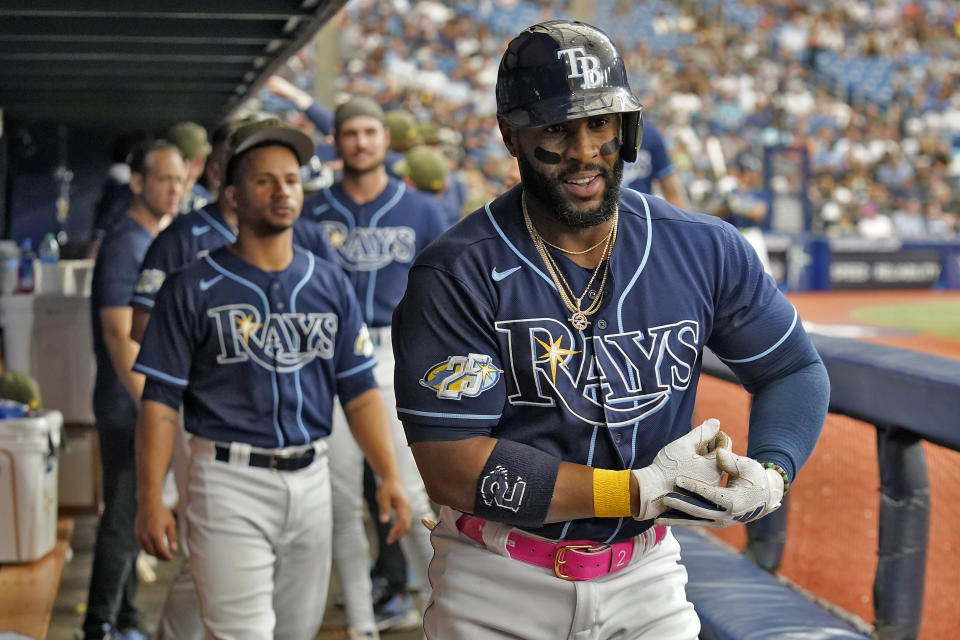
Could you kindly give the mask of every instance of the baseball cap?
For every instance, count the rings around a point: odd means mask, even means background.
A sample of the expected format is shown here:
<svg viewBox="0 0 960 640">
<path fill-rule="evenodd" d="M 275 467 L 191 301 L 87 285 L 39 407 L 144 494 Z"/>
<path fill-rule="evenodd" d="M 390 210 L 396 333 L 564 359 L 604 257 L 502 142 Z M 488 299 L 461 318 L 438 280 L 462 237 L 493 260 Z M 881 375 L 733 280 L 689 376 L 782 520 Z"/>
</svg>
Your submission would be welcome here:
<svg viewBox="0 0 960 640">
<path fill-rule="evenodd" d="M 393 110 L 385 113 L 385 122 L 390 131 L 391 137 L 390 147 L 399 151 L 406 151 L 417 145 L 421 142 L 420 130 L 416 120 L 412 113 L 404 110 Z"/>
<path fill-rule="evenodd" d="M 351 98 L 337 107 L 334 113 L 334 129 L 339 129 L 343 122 L 351 118 L 361 116 L 373 117 L 382 123 L 386 123 L 385 115 L 381 106 L 375 101 L 364 96 L 356 96 Z"/>
<path fill-rule="evenodd" d="M 314 153 L 314 145 L 312 139 L 306 134 L 299 130 L 287 125 L 277 118 L 267 118 L 240 125 L 233 133 L 231 140 L 229 156 L 231 160 L 256 146 L 271 142 L 277 143 L 291 148 L 297 157 L 300 167 L 308 164 Z"/>
<path fill-rule="evenodd" d="M 419 124 L 419 132 L 421 140 L 425 144 L 432 145 L 440 143 L 440 125 L 435 121 L 430 120 Z"/>
<path fill-rule="evenodd" d="M 206 129 L 197 123 L 191 122 L 181 122 L 172 126 L 167 130 L 165 138 L 178 147 L 183 158 L 189 160 L 205 157 L 211 152 L 212 148 L 208 140 Z"/>
<path fill-rule="evenodd" d="M 446 158 L 440 151 L 424 145 L 418 145 L 411 149 L 395 168 L 398 172 L 409 177 L 418 189 L 431 193 L 436 193 L 444 189 L 448 166 Z"/>
</svg>

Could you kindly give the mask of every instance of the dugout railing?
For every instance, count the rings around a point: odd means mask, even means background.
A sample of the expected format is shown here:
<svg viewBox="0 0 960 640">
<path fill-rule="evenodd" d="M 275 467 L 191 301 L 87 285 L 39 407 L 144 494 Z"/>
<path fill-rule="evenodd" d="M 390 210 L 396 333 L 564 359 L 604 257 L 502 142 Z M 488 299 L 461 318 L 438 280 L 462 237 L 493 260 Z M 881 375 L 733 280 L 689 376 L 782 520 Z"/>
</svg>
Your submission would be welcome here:
<svg viewBox="0 0 960 640">
<path fill-rule="evenodd" d="M 831 378 L 830 412 L 845 415 L 876 426 L 880 487 L 878 563 L 873 585 L 875 623 L 872 635 L 881 640 L 898 640 L 918 637 L 923 607 L 925 573 L 930 517 L 930 488 L 922 440 L 960 452 L 960 361 L 869 343 L 810 334 Z M 766 571 L 774 573 L 780 564 L 786 539 L 787 507 L 747 526 L 747 546 L 743 554 Z M 714 355 L 706 350 L 703 362 L 704 374 L 737 383 L 735 375 Z"/>
</svg>

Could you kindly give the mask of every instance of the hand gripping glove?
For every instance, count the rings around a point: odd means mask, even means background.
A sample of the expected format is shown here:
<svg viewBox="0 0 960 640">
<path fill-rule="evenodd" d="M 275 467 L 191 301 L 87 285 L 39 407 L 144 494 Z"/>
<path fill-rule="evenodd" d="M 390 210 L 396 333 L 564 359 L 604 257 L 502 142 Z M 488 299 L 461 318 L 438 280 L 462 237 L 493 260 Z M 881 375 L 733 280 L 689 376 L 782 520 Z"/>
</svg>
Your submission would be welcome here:
<svg viewBox="0 0 960 640">
<path fill-rule="evenodd" d="M 729 474 L 727 486 L 722 487 L 691 477 L 678 477 L 675 485 L 687 493 L 676 492 L 665 496 L 662 503 L 672 510 L 656 520 L 656 524 L 667 525 L 682 524 L 720 528 L 756 520 L 779 508 L 784 491 L 784 479 L 777 470 L 764 467 L 756 460 L 721 449 L 717 452 L 716 459 L 720 469 Z"/>
<path fill-rule="evenodd" d="M 706 485 L 718 485 L 724 475 L 718 466 L 716 457 L 718 452 L 722 450 L 730 451 L 732 444 L 730 437 L 720 430 L 720 422 L 715 419 L 709 419 L 680 438 L 670 443 L 660 450 L 650 465 L 632 471 L 639 487 L 640 511 L 633 516 L 637 520 L 649 520 L 659 515 L 667 508 L 662 503 L 662 498 L 670 492 L 675 491 L 675 482 L 678 477 L 695 478 Z"/>
</svg>

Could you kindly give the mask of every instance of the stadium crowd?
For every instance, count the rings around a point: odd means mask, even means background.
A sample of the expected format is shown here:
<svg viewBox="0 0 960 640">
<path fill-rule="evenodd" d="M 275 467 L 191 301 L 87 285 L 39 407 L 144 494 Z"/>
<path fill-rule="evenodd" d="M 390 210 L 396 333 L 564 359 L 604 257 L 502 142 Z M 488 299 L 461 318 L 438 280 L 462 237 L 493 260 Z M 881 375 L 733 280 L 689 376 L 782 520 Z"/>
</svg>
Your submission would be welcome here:
<svg viewBox="0 0 960 640">
<path fill-rule="evenodd" d="M 352 0 L 340 16 L 336 88 L 344 93 L 370 95 L 389 110 L 408 110 L 423 127 L 425 142 L 443 149 L 467 193 L 461 208 L 466 213 L 502 191 L 511 165 L 498 138 L 493 89 L 499 56 L 515 26 L 555 17 L 578 17 L 606 29 L 626 52 L 631 79 L 645 106 L 644 116 L 661 130 L 670 150 L 674 169 L 688 193 L 693 209 L 729 216 L 732 203 L 747 197 L 764 203 L 780 185 L 764 185 L 764 148 L 776 145 L 806 149 L 810 176 L 806 182 L 814 231 L 875 237 L 949 237 L 960 233 L 960 25 L 958 5 L 940 0 L 865 2 L 676 2 L 484 0 L 450 6 L 428 0 Z M 314 60 L 306 49 L 295 72 L 288 70 L 289 79 L 309 92 Z"/>
</svg>

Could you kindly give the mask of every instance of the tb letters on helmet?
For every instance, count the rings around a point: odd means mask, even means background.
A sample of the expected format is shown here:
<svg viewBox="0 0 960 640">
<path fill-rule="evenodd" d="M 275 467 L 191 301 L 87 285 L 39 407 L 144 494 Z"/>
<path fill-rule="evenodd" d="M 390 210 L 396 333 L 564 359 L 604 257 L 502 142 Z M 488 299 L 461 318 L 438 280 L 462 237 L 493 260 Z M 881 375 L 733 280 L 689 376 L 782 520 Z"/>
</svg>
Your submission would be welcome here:
<svg viewBox="0 0 960 640">
<path fill-rule="evenodd" d="M 603 31 L 585 23 L 563 20 L 556 20 L 535 25 L 527 29 L 510 42 L 499 67 L 496 91 L 498 117 L 513 127 L 539 127 L 580 118 L 616 113 L 622 116 L 622 158 L 629 163 L 635 161 L 642 131 L 640 120 L 642 107 L 631 90 L 622 58 L 610 39 Z"/>
</svg>

